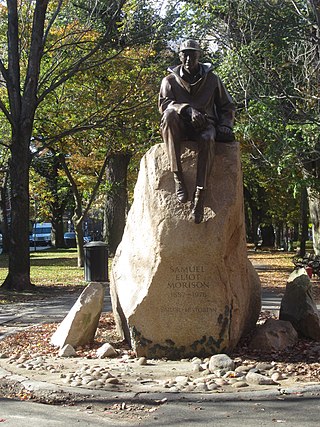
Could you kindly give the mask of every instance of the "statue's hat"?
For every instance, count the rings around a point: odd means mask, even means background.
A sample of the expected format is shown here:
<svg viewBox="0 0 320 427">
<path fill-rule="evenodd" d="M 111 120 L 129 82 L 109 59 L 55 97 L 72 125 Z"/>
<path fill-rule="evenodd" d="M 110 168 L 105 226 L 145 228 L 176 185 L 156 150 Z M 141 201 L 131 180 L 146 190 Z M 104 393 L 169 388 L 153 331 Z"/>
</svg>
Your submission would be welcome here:
<svg viewBox="0 0 320 427">
<path fill-rule="evenodd" d="M 187 50 L 195 50 L 200 52 L 201 50 L 199 43 L 197 41 L 190 39 L 182 42 L 180 46 L 180 52 Z"/>
</svg>

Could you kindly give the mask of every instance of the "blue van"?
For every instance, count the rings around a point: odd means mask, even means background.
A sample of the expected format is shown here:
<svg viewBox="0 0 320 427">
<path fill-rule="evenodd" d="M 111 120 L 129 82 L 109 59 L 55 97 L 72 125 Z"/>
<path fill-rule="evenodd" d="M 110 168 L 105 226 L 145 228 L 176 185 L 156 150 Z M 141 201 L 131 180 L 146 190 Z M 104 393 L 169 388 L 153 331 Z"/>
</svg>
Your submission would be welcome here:
<svg viewBox="0 0 320 427">
<path fill-rule="evenodd" d="M 52 224 L 43 222 L 41 223 L 36 223 L 33 225 L 32 232 L 30 235 L 29 239 L 30 241 L 30 245 L 46 246 L 51 245 L 52 228 Z"/>
</svg>

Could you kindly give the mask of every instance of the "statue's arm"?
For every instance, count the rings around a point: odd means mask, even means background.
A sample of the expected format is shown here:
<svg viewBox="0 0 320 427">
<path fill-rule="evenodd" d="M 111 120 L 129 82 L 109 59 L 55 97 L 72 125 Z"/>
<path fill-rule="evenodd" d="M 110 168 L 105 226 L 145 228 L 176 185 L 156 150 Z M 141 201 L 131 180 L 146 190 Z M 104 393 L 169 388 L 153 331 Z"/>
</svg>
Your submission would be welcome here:
<svg viewBox="0 0 320 427">
<path fill-rule="evenodd" d="M 218 79 L 218 83 L 217 90 L 215 96 L 215 105 L 217 110 L 218 120 L 218 126 L 227 127 L 233 129 L 234 124 L 236 107 L 230 95 L 224 85 L 220 79 Z"/>
<path fill-rule="evenodd" d="M 185 109 L 189 107 L 189 104 L 178 102 L 175 95 L 171 84 L 168 78 L 164 78 L 162 81 L 159 94 L 158 103 L 158 107 L 161 115 L 167 108 L 171 108 L 177 111 L 177 113 L 181 114 Z"/>
</svg>

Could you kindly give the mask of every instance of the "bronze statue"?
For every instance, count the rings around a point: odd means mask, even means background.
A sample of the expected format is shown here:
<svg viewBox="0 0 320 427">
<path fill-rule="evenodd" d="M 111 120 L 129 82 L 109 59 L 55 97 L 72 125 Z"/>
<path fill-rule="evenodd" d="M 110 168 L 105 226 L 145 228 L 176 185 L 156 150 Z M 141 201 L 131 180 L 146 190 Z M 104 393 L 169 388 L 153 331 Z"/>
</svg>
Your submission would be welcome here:
<svg viewBox="0 0 320 427">
<path fill-rule="evenodd" d="M 211 64 L 199 62 L 201 51 L 199 43 L 194 40 L 186 40 L 181 44 L 179 56 L 181 64 L 173 68 L 167 68 L 171 73 L 162 80 L 159 96 L 159 110 L 162 115 L 160 128 L 162 137 L 166 144 L 171 170 L 174 174 L 176 194 L 181 203 L 187 202 L 188 198 L 187 190 L 184 181 L 181 163 L 181 142 L 191 140 L 197 143 L 198 151 L 196 185 L 192 203 L 192 213 L 195 223 L 199 223 L 203 220 L 204 208 L 204 199 L 207 177 L 211 170 L 216 140 L 223 142 L 230 142 L 234 140 L 233 128 L 235 111 L 235 106 L 230 96 L 219 77 L 212 72 L 213 68 Z"/>
</svg>

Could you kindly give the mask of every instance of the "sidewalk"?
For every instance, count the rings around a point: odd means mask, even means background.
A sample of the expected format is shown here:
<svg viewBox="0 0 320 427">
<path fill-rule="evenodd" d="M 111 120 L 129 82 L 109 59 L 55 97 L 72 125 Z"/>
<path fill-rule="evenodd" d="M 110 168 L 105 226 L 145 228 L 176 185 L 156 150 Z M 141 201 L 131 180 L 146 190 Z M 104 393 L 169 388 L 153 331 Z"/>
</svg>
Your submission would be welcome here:
<svg viewBox="0 0 320 427">
<path fill-rule="evenodd" d="M 51 300 L 47 299 L 33 302 L 7 304 L 1 306 L 0 319 L 0 340 L 7 334 L 36 324 L 45 323 L 61 322 L 67 314 L 78 298 L 79 294 L 66 295 L 58 296 Z M 112 311 L 111 304 L 111 300 L 108 287 L 107 286 L 103 311 L 104 312 Z M 5 326 L 5 332 L 3 330 Z"/>
<path fill-rule="evenodd" d="M 51 300 L 42 300 L 33 302 L 6 304 L 1 306 L 0 319 L 0 327 L 5 325 L 9 332 L 27 327 L 36 324 L 42 323 L 61 322 L 68 313 L 71 308 L 76 301 L 79 295 L 63 295 Z M 262 290 L 262 310 L 279 310 L 281 301 L 281 296 L 278 296 L 266 290 Z M 105 296 L 103 312 L 109 312 L 112 310 L 111 303 L 111 299 L 109 291 L 109 287 L 107 287 Z M 0 339 L 3 338 L 0 330 Z"/>
</svg>

